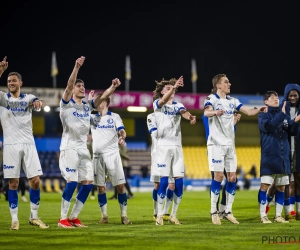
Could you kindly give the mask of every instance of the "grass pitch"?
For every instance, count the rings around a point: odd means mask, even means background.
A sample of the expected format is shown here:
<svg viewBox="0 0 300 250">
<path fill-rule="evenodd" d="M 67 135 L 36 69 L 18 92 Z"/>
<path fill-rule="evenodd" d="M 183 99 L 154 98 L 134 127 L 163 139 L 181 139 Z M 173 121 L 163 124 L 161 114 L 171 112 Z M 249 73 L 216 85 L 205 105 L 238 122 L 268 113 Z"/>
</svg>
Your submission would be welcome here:
<svg viewBox="0 0 300 250">
<path fill-rule="evenodd" d="M 276 223 L 268 224 L 260 224 L 257 197 L 257 191 L 237 191 L 233 208 L 234 215 L 241 224 L 235 225 L 223 220 L 221 226 L 212 225 L 210 215 L 210 200 L 208 191 L 190 191 L 184 192 L 177 216 L 183 225 L 175 225 L 165 222 L 164 226 L 156 226 L 152 218 L 153 209 L 151 192 L 136 192 L 133 199 L 128 200 L 128 217 L 134 223 L 130 225 L 121 225 L 119 204 L 117 200 L 108 200 L 108 206 L 109 224 L 101 225 L 97 224 L 101 217 L 97 200 L 88 199 L 80 215 L 81 221 L 89 228 L 78 228 L 70 229 L 58 228 L 57 224 L 60 214 L 61 195 L 57 193 L 42 193 L 39 214 L 42 221 L 49 225 L 50 229 L 40 229 L 28 224 L 30 210 L 28 202 L 24 203 L 19 198 L 19 211 L 20 231 L 10 231 L 11 219 L 8 205 L 2 194 L 0 200 L 0 249 L 44 249 L 135 249 L 226 249 L 298 249 L 300 242 L 300 221 L 283 224 Z M 272 221 L 275 209 L 273 205 L 268 216 Z M 109 192 L 106 197 L 110 197 L 113 193 Z"/>
</svg>

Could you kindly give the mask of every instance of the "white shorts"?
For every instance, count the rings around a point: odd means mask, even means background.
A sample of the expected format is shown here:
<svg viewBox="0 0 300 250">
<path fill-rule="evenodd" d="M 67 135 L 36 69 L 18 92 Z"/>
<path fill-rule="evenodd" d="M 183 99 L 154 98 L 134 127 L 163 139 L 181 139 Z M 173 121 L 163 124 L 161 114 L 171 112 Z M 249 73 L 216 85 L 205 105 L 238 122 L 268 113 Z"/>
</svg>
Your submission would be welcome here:
<svg viewBox="0 0 300 250">
<path fill-rule="evenodd" d="M 275 186 L 281 186 L 288 185 L 289 183 L 289 176 L 285 174 L 275 174 L 271 175 L 265 175 L 261 176 L 261 183 L 265 184 L 269 184 L 270 186 L 275 180 Z"/>
<path fill-rule="evenodd" d="M 159 183 L 160 181 L 160 176 L 152 175 L 150 177 L 150 181 L 152 182 Z M 168 183 L 170 184 L 175 183 L 175 179 L 171 177 L 168 178 Z"/>
<path fill-rule="evenodd" d="M 226 172 L 236 172 L 237 168 L 237 160 L 235 146 L 228 146 L 212 145 L 208 145 L 207 148 L 209 167 L 210 171 L 219 172 L 223 172 L 225 167 Z"/>
<path fill-rule="evenodd" d="M 60 166 L 61 173 L 63 178 L 67 181 L 73 181 L 77 182 L 88 181 L 93 181 L 94 177 L 93 170 L 93 166 L 90 153 L 88 149 L 82 148 L 78 148 L 80 149 L 69 149 L 60 151 L 59 168 Z"/>
<path fill-rule="evenodd" d="M 156 156 L 156 166 L 153 171 L 152 175 L 163 176 L 178 177 L 184 177 L 184 159 L 183 155 L 182 148 L 181 146 L 159 146 L 157 147 Z"/>
<path fill-rule="evenodd" d="M 29 179 L 36 176 L 40 176 L 43 174 L 36 147 L 35 144 L 15 144 L 13 145 L 4 145 L 3 150 L 3 166 L 4 178 L 20 178 L 21 165 L 22 166 L 27 178 Z"/>
<path fill-rule="evenodd" d="M 93 158 L 94 178 L 94 185 L 99 186 L 105 186 L 106 182 L 106 176 L 108 176 L 113 186 L 123 184 L 126 182 L 123 168 L 121 158 L 119 152 L 115 153 L 109 155 L 105 154 Z"/>
</svg>

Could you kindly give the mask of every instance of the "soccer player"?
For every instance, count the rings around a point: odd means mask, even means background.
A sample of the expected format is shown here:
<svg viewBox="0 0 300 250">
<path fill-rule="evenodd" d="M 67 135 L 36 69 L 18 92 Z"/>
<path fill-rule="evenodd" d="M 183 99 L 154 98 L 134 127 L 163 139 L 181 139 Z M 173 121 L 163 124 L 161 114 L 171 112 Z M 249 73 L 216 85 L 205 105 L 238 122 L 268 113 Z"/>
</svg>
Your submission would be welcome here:
<svg viewBox="0 0 300 250">
<path fill-rule="evenodd" d="M 5 108 L 2 109 L 1 120 L 3 130 L 4 142 L 3 162 L 4 170 L 4 178 L 8 180 L 9 184 L 8 195 L 8 199 L 12 221 L 11 230 L 19 230 L 18 207 L 18 189 L 20 177 L 21 165 L 29 181 L 30 191 L 30 213 L 29 224 L 45 229 L 49 227 L 38 218 L 38 211 L 40 203 L 40 177 L 43 173 L 41 167 L 32 131 L 32 114 L 33 110 L 39 110 L 45 106 L 45 102 L 40 100 L 35 96 L 31 94 L 25 94 L 21 93 L 21 87 L 23 84 L 21 75 L 16 72 L 9 72 L 7 80 L 8 93 L 0 92 L 0 105 Z M 5 57 L 1 63 L 0 61 L 0 77 L 7 68 L 8 64 Z"/>
<path fill-rule="evenodd" d="M 285 185 L 288 185 L 289 181 L 289 174 L 291 173 L 290 166 L 290 148 L 288 140 L 288 121 L 289 117 L 286 113 L 286 100 L 279 109 L 279 101 L 278 94 L 274 91 L 267 91 L 264 95 L 264 101 L 268 108 L 267 113 L 261 113 L 258 117 L 258 126 L 260 130 L 261 158 L 260 169 L 261 183 L 258 198 L 260 214 L 260 219 L 261 223 L 271 223 L 266 214 L 267 190 L 270 185 L 274 182 L 276 187 L 275 200 L 276 205 L 274 222 L 283 223 L 289 223 L 281 215 L 284 203 L 284 195 Z"/>
<path fill-rule="evenodd" d="M 154 173 L 154 169 L 156 168 L 156 155 L 157 133 L 157 128 L 155 119 L 155 115 L 154 113 L 150 113 L 147 117 L 147 122 L 148 130 L 151 136 L 151 170 L 150 181 L 155 183 L 154 184 L 154 188 L 152 194 L 154 211 L 153 214 L 153 218 L 156 222 L 157 217 L 157 213 L 158 209 L 157 204 L 157 192 L 159 187 L 160 181 L 160 176 L 155 175 L 151 174 Z M 169 176 L 168 184 L 169 182 L 168 187 L 166 197 L 167 195 L 164 207 L 163 218 L 164 221 L 168 221 L 170 216 L 169 212 L 168 212 L 173 200 L 173 196 L 175 187 L 175 182 L 174 178 L 170 177 Z"/>
<path fill-rule="evenodd" d="M 157 128 L 156 167 L 153 175 L 157 175 L 160 176 L 160 183 L 157 194 L 158 213 L 157 214 L 156 225 L 163 226 L 163 209 L 169 177 L 173 177 L 175 180 L 175 188 L 173 198 L 173 203 L 172 212 L 169 221 L 175 224 L 181 224 L 176 215 L 182 197 L 183 189 L 184 165 L 184 161 L 182 149 L 181 132 L 180 122 L 182 117 L 187 120 L 189 120 L 192 125 L 196 123 L 196 117 L 190 114 L 186 109 L 182 103 L 173 101 L 174 95 L 178 88 L 183 86 L 183 76 L 176 80 L 175 78 L 168 80 L 162 79 L 160 82 L 156 81 L 156 88 L 154 91 L 154 99 L 153 106 Z"/>
<path fill-rule="evenodd" d="M 234 111 L 240 111 L 248 115 L 256 115 L 261 111 L 266 110 L 264 106 L 257 109 L 251 109 L 246 107 L 237 99 L 229 96 L 231 84 L 225 74 L 218 74 L 212 78 L 213 87 L 212 92 L 206 99 L 204 103 L 204 115 L 208 117 L 209 121 L 209 134 L 207 142 L 208 158 L 210 171 L 214 171 L 214 178 L 211 185 L 211 212 L 212 223 L 216 225 L 221 225 L 221 223 L 216 206 L 219 196 L 221 183 L 224 177 L 223 171 L 225 170 L 227 174 L 226 197 L 226 208 L 224 212 L 223 217 L 235 224 L 240 224 L 233 215 L 232 212 L 232 206 L 236 189 L 236 175 L 237 163 L 235 145 L 234 118 Z"/>
<path fill-rule="evenodd" d="M 222 196 L 220 204 L 220 208 L 219 205 L 220 195 L 219 197 L 216 206 L 220 219 L 223 219 L 223 215 L 226 207 L 226 193 L 227 175 L 225 169 L 224 170 L 225 184 L 223 185 L 222 190 Z M 208 139 L 209 133 L 208 117 L 206 117 L 203 113 L 202 118 L 203 123 L 205 130 L 206 136 L 206 140 Z M 242 114 L 234 113 L 234 129 L 236 132 L 236 124 L 240 121 L 241 115 Z M 212 179 L 213 181 L 214 177 L 214 173 L 215 172 L 211 171 Z"/>
<path fill-rule="evenodd" d="M 121 212 L 121 223 L 127 225 L 132 224 L 127 215 L 127 198 L 126 189 L 124 184 L 126 181 L 121 158 L 119 151 L 119 146 L 125 146 L 126 132 L 121 117 L 117 114 L 108 110 L 110 99 L 108 96 L 97 108 L 98 114 L 94 115 L 91 115 L 92 119 L 92 125 L 91 129 L 93 140 L 93 158 L 94 180 L 94 185 L 96 185 L 98 190 L 98 201 L 102 217 L 98 224 L 107 224 L 108 222 L 107 202 L 106 191 L 106 176 L 108 176 L 113 186 L 117 188 L 118 196 L 117 196 Z M 89 99 L 94 99 L 94 92 L 90 92 Z M 95 96 L 102 96 L 102 93 L 99 93 Z"/>
<path fill-rule="evenodd" d="M 294 210 L 295 200 L 295 187 L 294 176 L 295 168 L 293 159 L 297 158 L 296 157 L 295 152 L 295 137 L 289 131 L 289 140 L 291 151 L 291 173 L 289 177 L 289 184 L 285 186 L 284 210 L 285 212 L 285 220 L 294 221 L 296 213 Z M 299 103 L 300 86 L 297 84 L 293 84 L 291 83 L 286 85 L 284 92 L 284 101 L 287 100 L 290 104 L 290 109 L 289 116 L 291 120 L 295 119 L 298 113 L 300 101 Z M 270 209 L 270 203 L 273 199 L 276 191 L 276 188 L 274 182 L 269 188 L 267 192 L 267 199 L 266 214 Z"/>
<path fill-rule="evenodd" d="M 85 98 L 85 86 L 83 81 L 77 78 L 78 73 L 86 58 L 82 56 L 76 60 L 75 65 L 68 81 L 67 86 L 60 102 L 60 117 L 63 128 L 63 132 L 60 147 L 60 154 L 59 165 L 62 176 L 66 181 L 67 183 L 62 195 L 61 214 L 58 224 L 59 227 L 69 228 L 78 227 L 85 227 L 78 218 L 78 216 L 93 186 L 94 175 L 92 162 L 90 153 L 87 147 L 87 138 L 90 128 L 90 118 L 91 110 L 99 106 L 101 102 L 114 92 L 115 89 L 120 85 L 120 81 L 118 79 L 114 79 L 111 86 L 107 89 L 101 97 L 100 96 L 86 103 L 83 99 Z M 75 204 L 68 218 L 68 212 L 70 207 L 72 196 L 77 186 L 78 182 L 82 184 L 76 197 Z"/>
</svg>

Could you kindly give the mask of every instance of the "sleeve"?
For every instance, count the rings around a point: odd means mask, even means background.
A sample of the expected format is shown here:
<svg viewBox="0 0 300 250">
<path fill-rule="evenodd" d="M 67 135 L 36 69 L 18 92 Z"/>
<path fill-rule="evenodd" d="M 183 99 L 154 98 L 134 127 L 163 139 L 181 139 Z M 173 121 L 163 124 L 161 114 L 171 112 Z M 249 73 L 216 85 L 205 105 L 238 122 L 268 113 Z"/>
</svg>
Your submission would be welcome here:
<svg viewBox="0 0 300 250">
<path fill-rule="evenodd" d="M 186 110 L 185 106 L 181 103 L 177 103 L 176 107 L 177 109 L 177 113 L 180 114 L 181 110 L 187 111 Z"/>
<path fill-rule="evenodd" d="M 115 122 L 117 130 L 118 131 L 122 129 L 126 130 L 125 129 L 125 127 L 121 118 L 118 114 L 115 114 L 115 119 L 116 121 Z"/>
<path fill-rule="evenodd" d="M 148 131 L 151 135 L 154 131 L 158 130 L 157 129 L 155 121 L 155 116 L 153 114 L 149 114 L 147 117 L 147 123 Z"/>
<path fill-rule="evenodd" d="M 237 98 L 234 98 L 234 107 L 236 111 L 239 111 L 240 109 L 243 105 Z"/>
<path fill-rule="evenodd" d="M 31 104 L 37 100 L 39 100 L 35 95 L 29 94 L 28 93 L 28 97 L 30 104 Z"/>
<path fill-rule="evenodd" d="M 163 108 L 158 105 L 159 99 L 156 99 L 153 103 L 153 108 L 155 110 L 153 111 Z"/>
<path fill-rule="evenodd" d="M 66 108 L 68 105 L 70 101 L 66 101 L 62 99 L 60 101 L 60 109 L 62 109 L 62 110 Z"/>
<path fill-rule="evenodd" d="M 7 94 L 4 92 L 0 91 L 0 106 L 7 107 L 8 106 L 7 101 Z"/>
<path fill-rule="evenodd" d="M 89 102 L 87 102 L 91 111 L 97 108 L 95 107 L 94 103 L 94 99 L 90 100 L 87 101 Z"/>
<path fill-rule="evenodd" d="M 214 98 L 213 99 L 212 95 L 209 95 L 204 101 L 204 109 L 208 106 L 212 106 L 213 110 L 214 108 L 214 103 L 215 105 Z"/>
</svg>

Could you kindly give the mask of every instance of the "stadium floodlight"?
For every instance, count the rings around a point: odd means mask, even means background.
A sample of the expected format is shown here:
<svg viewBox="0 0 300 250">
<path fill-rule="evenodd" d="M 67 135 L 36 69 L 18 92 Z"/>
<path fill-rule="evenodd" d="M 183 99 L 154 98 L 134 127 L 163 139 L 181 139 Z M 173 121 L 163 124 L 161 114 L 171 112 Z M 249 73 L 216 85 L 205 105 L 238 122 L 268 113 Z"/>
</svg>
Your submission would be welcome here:
<svg viewBox="0 0 300 250">
<path fill-rule="evenodd" d="M 127 109 L 127 111 L 132 112 L 146 112 L 147 111 L 147 107 L 139 106 L 128 106 Z"/>
<path fill-rule="evenodd" d="M 49 112 L 51 109 L 49 106 L 45 106 L 44 109 L 45 112 Z"/>
</svg>

